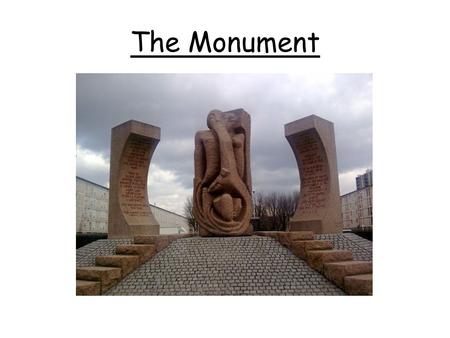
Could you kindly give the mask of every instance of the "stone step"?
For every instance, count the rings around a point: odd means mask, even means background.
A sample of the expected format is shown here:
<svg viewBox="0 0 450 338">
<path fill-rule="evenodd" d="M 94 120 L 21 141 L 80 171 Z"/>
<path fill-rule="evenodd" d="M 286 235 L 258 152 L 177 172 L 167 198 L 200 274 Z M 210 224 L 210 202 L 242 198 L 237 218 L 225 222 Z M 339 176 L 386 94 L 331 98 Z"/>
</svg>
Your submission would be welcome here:
<svg viewBox="0 0 450 338">
<path fill-rule="evenodd" d="M 76 295 L 100 295 L 101 293 L 101 287 L 100 282 L 81 280 L 76 279 Z"/>
<path fill-rule="evenodd" d="M 314 250 L 321 250 L 332 249 L 333 245 L 331 241 L 325 240 L 299 240 L 297 241 L 293 241 L 291 245 L 291 249 L 294 254 L 295 255 L 300 258 L 305 259 L 306 259 L 307 255 L 307 251 Z"/>
<path fill-rule="evenodd" d="M 168 236 L 170 240 L 174 240 L 178 239 L 185 238 L 193 237 L 193 234 L 191 233 L 184 233 L 182 234 L 178 234 L 168 235 Z"/>
<path fill-rule="evenodd" d="M 137 244 L 156 244 L 158 240 L 161 236 L 157 235 L 136 235 L 138 236 L 134 236 L 134 243 Z"/>
<path fill-rule="evenodd" d="M 120 244 L 116 246 L 116 254 L 127 255 L 135 255 L 139 256 L 140 260 L 140 264 L 141 264 L 147 261 L 151 258 L 153 257 L 156 252 L 156 245 L 154 244 Z"/>
<path fill-rule="evenodd" d="M 114 267 L 92 266 L 88 267 L 78 267 L 76 270 L 76 276 L 77 280 L 96 281 L 100 282 L 101 289 L 101 293 L 105 292 L 113 286 L 117 284 L 121 278 L 121 269 Z"/>
<path fill-rule="evenodd" d="M 151 244 L 155 245 L 156 251 L 159 252 L 164 249 L 169 245 L 171 241 L 175 240 L 176 238 L 168 236 L 169 235 L 140 235 L 134 237 L 134 243 L 137 244 Z"/>
<path fill-rule="evenodd" d="M 313 231 L 293 231 L 289 232 L 289 237 L 291 241 L 306 240 L 313 240 L 315 239 Z"/>
<path fill-rule="evenodd" d="M 338 286 L 344 290 L 344 277 L 348 276 L 372 273 L 372 261 L 343 261 L 341 262 L 324 263 L 324 274 L 328 279 L 332 281 Z"/>
<path fill-rule="evenodd" d="M 276 239 L 278 239 L 279 233 L 281 232 L 277 231 L 255 231 L 254 230 L 253 235 L 257 236 L 261 236 L 270 237 Z"/>
<path fill-rule="evenodd" d="M 139 265 L 140 260 L 138 255 L 113 255 L 109 256 L 97 256 L 95 260 L 96 265 L 99 266 L 116 267 L 121 268 L 122 272 L 122 278 L 124 277 L 136 269 Z"/>
<path fill-rule="evenodd" d="M 311 250 L 307 252 L 307 262 L 310 267 L 320 272 L 323 272 L 323 266 L 325 263 L 343 261 L 348 261 L 353 259 L 352 252 L 348 250 Z"/>
<path fill-rule="evenodd" d="M 291 246 L 292 242 L 296 241 L 307 240 L 314 240 L 314 232 L 310 231 L 287 231 L 285 232 L 279 232 L 278 237 L 279 242 L 283 245 L 287 247 Z"/>
<path fill-rule="evenodd" d="M 346 276 L 344 279 L 344 288 L 347 294 L 352 295 L 372 295 L 372 289 L 373 279 L 372 281 L 373 274 L 360 274 L 362 275 Z"/>
<path fill-rule="evenodd" d="M 134 243 L 137 244 L 154 244 L 161 240 L 165 240 L 166 239 L 170 242 L 171 242 L 178 239 L 185 238 L 193 237 L 193 234 L 189 233 L 184 233 L 186 234 L 182 234 L 160 235 L 138 235 L 134 236 Z"/>
</svg>

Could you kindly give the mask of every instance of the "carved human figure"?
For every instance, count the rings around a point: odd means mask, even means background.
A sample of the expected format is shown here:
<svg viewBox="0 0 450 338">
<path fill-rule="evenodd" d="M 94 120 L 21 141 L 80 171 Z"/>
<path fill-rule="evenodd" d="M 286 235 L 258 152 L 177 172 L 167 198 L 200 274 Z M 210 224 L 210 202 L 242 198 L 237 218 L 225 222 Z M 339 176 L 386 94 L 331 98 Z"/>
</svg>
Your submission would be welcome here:
<svg viewBox="0 0 450 338">
<path fill-rule="evenodd" d="M 249 161 L 250 115 L 241 109 L 225 112 L 214 110 L 209 113 L 207 119 L 207 125 L 210 130 L 196 132 L 195 141 L 195 151 L 194 158 L 195 166 L 194 189 L 194 206 L 193 210 L 194 216 L 199 224 L 199 231 L 201 236 L 233 236 L 251 234 L 252 230 L 250 220 L 252 209 L 250 165 Z"/>
</svg>

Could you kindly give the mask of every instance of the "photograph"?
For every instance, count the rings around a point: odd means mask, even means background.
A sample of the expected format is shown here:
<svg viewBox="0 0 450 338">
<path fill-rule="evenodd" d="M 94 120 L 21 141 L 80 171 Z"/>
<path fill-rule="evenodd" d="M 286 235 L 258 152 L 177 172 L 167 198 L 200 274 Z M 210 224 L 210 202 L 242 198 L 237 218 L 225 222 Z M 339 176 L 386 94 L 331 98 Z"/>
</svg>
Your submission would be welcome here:
<svg viewBox="0 0 450 338">
<path fill-rule="evenodd" d="M 351 295 L 372 296 L 372 240 L 373 224 L 372 73 L 306 73 L 76 73 L 76 282 L 76 295 L 135 296 L 320 296 Z"/>
</svg>

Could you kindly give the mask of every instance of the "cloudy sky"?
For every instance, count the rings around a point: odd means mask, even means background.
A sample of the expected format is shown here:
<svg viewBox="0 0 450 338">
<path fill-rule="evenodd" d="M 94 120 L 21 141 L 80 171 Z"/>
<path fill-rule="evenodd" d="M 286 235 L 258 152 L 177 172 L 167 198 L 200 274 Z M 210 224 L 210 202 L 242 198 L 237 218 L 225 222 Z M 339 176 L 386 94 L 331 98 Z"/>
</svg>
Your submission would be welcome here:
<svg viewBox="0 0 450 338">
<path fill-rule="evenodd" d="M 149 177 L 149 198 L 151 203 L 181 214 L 185 199 L 192 194 L 194 136 L 196 131 L 206 129 L 206 116 L 211 109 L 228 110 L 243 108 L 251 115 L 251 162 L 253 189 L 258 192 L 289 192 L 299 189 L 298 170 L 293 153 L 284 136 L 284 124 L 309 115 L 314 114 L 334 122 L 341 195 L 355 189 L 355 176 L 372 167 L 372 74 L 311 74 L 305 75 L 277 74 L 78 74 L 76 87 L 77 137 L 77 175 L 105 186 L 109 186 L 109 153 L 111 128 L 128 120 L 133 119 L 161 127 L 161 140 L 152 159 Z"/>
</svg>

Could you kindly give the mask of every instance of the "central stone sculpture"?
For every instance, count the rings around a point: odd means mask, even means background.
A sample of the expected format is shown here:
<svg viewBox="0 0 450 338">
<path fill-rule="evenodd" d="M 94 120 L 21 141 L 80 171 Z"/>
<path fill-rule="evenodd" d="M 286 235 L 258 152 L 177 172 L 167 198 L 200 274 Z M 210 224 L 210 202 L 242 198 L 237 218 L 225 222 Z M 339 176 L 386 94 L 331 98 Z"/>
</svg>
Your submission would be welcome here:
<svg viewBox="0 0 450 338">
<path fill-rule="evenodd" d="M 214 110 L 209 113 L 207 119 L 207 125 L 210 130 L 196 132 L 195 141 L 195 152 L 194 156 L 195 168 L 193 206 L 193 214 L 199 226 L 199 235 L 204 236 L 230 236 L 249 235 L 253 232 L 250 220 L 252 212 L 252 207 L 250 161 L 250 115 L 242 109 L 225 112 Z"/>
</svg>

